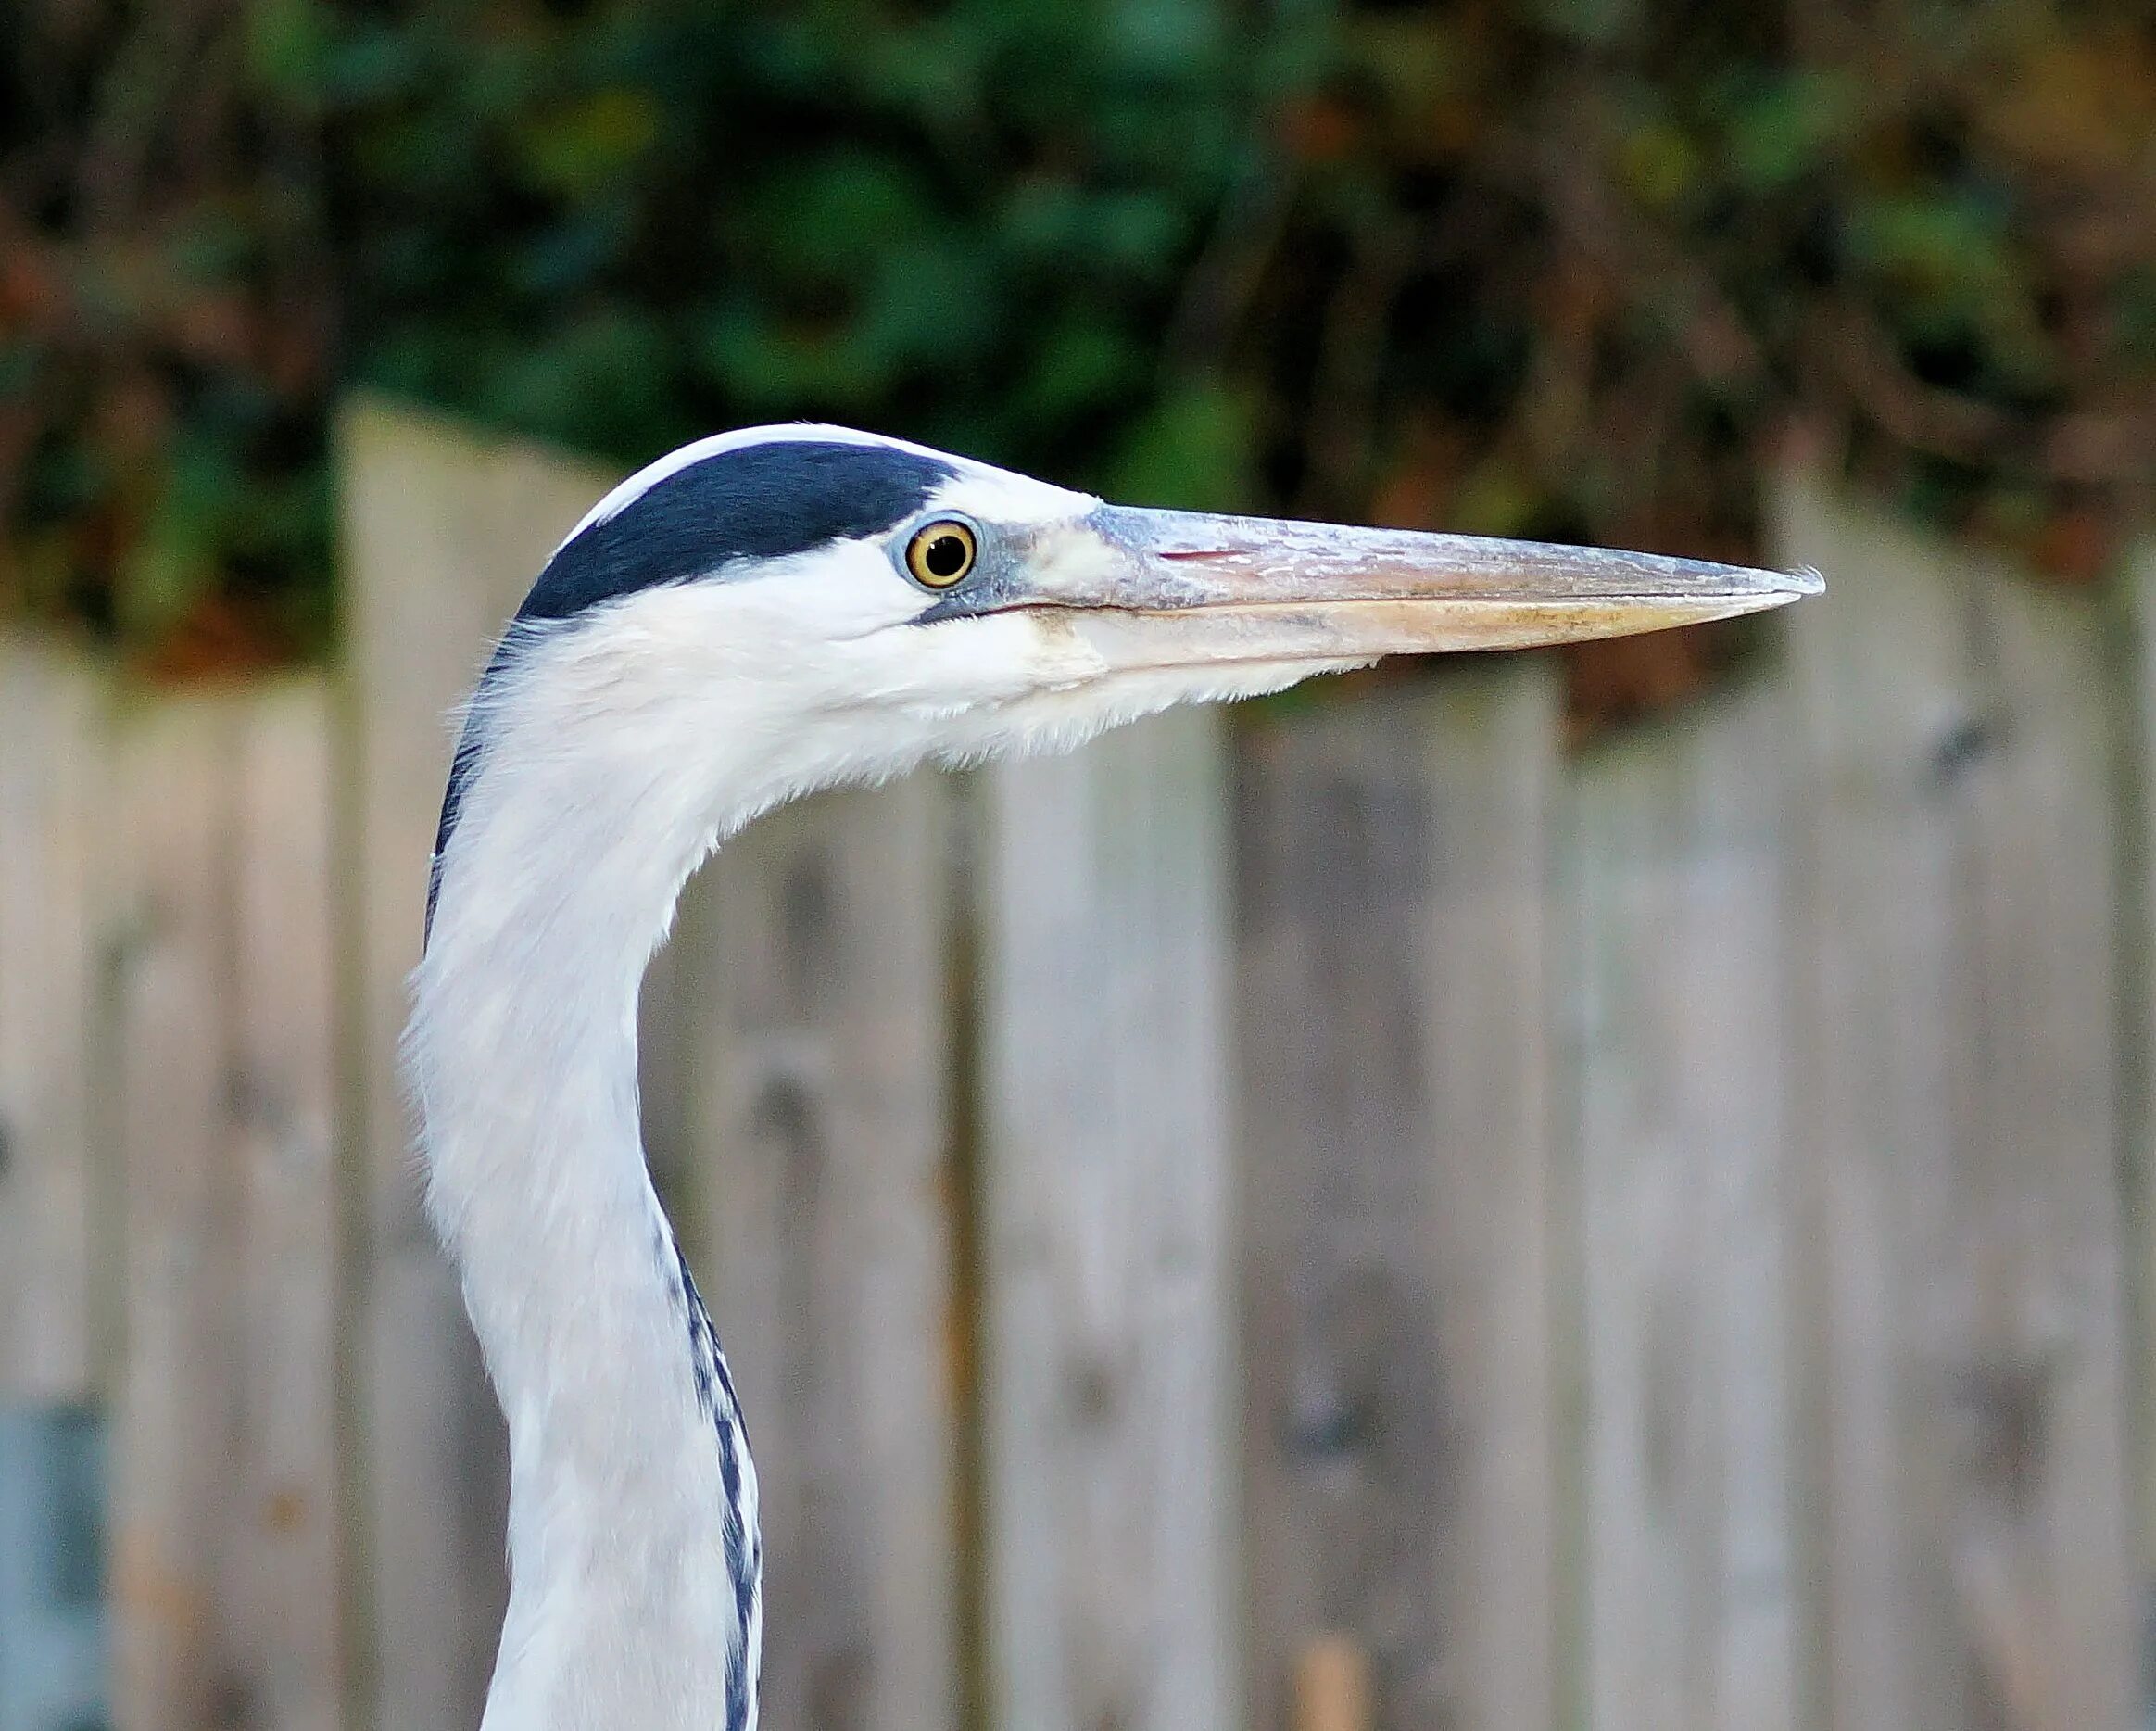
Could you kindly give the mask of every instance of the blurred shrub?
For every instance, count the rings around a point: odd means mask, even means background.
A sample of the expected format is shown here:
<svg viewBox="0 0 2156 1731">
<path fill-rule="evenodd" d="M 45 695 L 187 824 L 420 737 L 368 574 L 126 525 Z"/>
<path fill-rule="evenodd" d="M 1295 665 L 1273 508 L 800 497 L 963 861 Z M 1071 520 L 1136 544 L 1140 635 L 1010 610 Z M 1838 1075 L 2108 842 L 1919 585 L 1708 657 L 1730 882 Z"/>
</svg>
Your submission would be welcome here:
<svg viewBox="0 0 2156 1731">
<path fill-rule="evenodd" d="M 2145 503 L 2156 433 L 2156 36 L 2142 5 L 1705 4 L 1557 0 L 1346 6 L 1195 0 L 801 0 L 801 4 L 16 0 L 0 33 L 0 605 L 89 622 L 170 662 L 229 662 L 311 651 L 331 621 L 323 424 L 336 390 L 361 382 L 637 462 L 712 426 L 807 415 L 863 423 L 1161 501 L 1261 506 L 1732 553 L 1751 549 L 1759 464 L 1793 430 L 1921 510 L 2076 575 L 2098 570 Z"/>
<path fill-rule="evenodd" d="M 1254 57 L 1240 22 L 1208 0 L 987 0 L 951 9 L 834 0 L 807 6 L 414 4 L 387 8 L 267 0 L 128 6 L 43 0 L 12 13 L 0 77 L 0 493 L 13 598 L 197 660 L 310 649 L 330 620 L 322 430 L 334 391 L 357 381 L 635 462 L 716 425 L 806 415 L 864 423 L 1108 484 L 1127 468 L 1151 491 L 1224 502 L 1246 497 L 1243 427 L 1221 392 L 1159 373 L 1160 334 L 1225 193 L 1251 160 Z"/>
</svg>

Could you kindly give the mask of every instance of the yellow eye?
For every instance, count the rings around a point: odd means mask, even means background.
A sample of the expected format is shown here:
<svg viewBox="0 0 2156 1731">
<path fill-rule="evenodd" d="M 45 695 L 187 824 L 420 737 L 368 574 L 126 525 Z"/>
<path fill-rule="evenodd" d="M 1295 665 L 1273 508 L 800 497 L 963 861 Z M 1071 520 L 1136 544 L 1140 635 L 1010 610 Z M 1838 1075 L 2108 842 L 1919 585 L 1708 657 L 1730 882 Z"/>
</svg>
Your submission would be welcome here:
<svg viewBox="0 0 2156 1731">
<path fill-rule="evenodd" d="M 906 564 L 915 580 L 931 588 L 948 588 L 962 580 L 972 569 L 977 557 L 977 535 L 965 523 L 949 519 L 932 522 L 915 532 L 906 549 Z"/>
</svg>

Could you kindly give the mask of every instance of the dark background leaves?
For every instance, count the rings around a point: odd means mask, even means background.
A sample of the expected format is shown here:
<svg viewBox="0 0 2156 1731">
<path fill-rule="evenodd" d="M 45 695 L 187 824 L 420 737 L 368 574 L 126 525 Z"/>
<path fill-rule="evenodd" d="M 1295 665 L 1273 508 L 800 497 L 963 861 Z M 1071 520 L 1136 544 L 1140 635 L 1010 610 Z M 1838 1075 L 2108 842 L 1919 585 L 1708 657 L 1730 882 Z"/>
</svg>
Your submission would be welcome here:
<svg viewBox="0 0 2156 1731">
<path fill-rule="evenodd" d="M 1755 550 L 1759 470 L 1795 437 L 1913 511 L 2073 580 L 2097 575 L 2147 510 L 2156 420 L 2156 28 L 2142 5 L 1694 5 L 1595 0 L 1344 6 L 1180 0 L 628 5 L 24 0 L 0 14 L 0 608 L 78 625 L 173 670 L 313 654 L 334 632 L 324 423 L 339 389 L 366 384 L 635 462 L 716 425 L 811 415 L 881 427 L 1135 497 L 1740 554 Z M 1620 651 L 1582 665 L 1581 701 L 1600 712 L 1660 700 L 1701 676 L 1713 638 Z"/>
</svg>

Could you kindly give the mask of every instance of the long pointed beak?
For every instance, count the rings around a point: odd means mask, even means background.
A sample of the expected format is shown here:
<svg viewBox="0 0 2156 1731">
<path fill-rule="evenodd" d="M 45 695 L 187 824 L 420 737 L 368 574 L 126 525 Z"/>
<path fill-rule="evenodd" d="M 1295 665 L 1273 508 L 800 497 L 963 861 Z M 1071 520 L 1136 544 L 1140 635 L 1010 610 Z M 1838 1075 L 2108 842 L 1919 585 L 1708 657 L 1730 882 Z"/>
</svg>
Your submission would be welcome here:
<svg viewBox="0 0 2156 1731">
<path fill-rule="evenodd" d="M 1780 606 L 1824 588 L 1817 573 L 1756 570 L 1655 555 L 1518 541 L 1107 505 L 1073 525 L 1064 545 L 1038 547 L 1020 593 L 1007 593 L 1000 604 L 1071 610 L 1084 636 L 1123 665 L 1190 665 L 1240 662 L 1349 664 L 1388 654 L 1528 647 L 1619 636 L 1736 616 Z"/>
</svg>

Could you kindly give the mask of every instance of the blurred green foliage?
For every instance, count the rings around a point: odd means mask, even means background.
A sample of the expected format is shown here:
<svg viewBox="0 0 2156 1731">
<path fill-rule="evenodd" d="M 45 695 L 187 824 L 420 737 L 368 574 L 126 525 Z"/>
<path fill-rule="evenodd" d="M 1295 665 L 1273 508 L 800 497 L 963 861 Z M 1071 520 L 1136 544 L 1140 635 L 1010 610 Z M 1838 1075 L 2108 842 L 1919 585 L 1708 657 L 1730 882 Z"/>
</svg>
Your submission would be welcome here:
<svg viewBox="0 0 2156 1731">
<path fill-rule="evenodd" d="M 572 0 L 19 0 L 0 16 L 0 607 L 81 621 L 179 665 L 278 658 L 316 651 L 334 619 L 324 427 L 338 391 L 365 384 L 635 463 L 714 426 L 806 416 L 875 425 L 1136 497 L 1742 553 L 1755 539 L 1759 469 L 1793 436 L 1927 513 L 2077 575 L 2095 572 L 2146 510 L 2156 430 L 2156 30 L 2144 5 L 1525 0 L 1327 6 L 1311 0 L 826 0 L 576 4 Z"/>
</svg>

